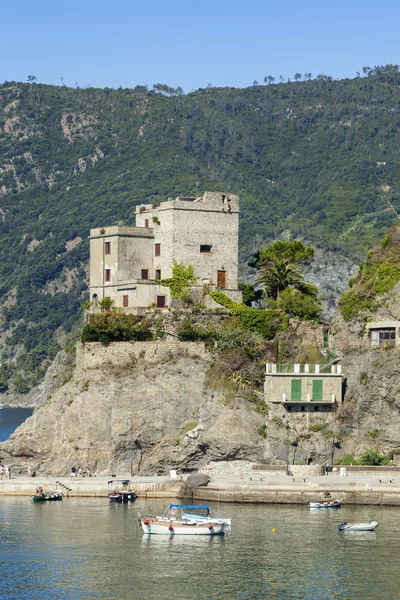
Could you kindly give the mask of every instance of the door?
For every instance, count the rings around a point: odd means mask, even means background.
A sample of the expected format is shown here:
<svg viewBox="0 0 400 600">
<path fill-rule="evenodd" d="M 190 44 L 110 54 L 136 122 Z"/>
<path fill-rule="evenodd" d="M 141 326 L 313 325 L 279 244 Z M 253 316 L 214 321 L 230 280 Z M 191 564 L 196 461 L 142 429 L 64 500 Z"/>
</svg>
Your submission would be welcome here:
<svg viewBox="0 0 400 600">
<path fill-rule="evenodd" d="M 323 397 L 323 381 L 321 380 L 313 380 L 312 383 L 312 400 L 315 401 L 322 401 Z"/>
<path fill-rule="evenodd" d="M 226 271 L 219 270 L 218 272 L 217 279 L 217 287 L 220 288 L 225 288 L 226 286 Z"/>
<path fill-rule="evenodd" d="M 161 308 L 165 307 L 165 296 L 157 296 L 157 308 Z"/>
<path fill-rule="evenodd" d="M 300 380 L 292 380 L 291 383 L 291 400 L 294 401 L 301 401 L 301 393 L 302 381 Z"/>
</svg>

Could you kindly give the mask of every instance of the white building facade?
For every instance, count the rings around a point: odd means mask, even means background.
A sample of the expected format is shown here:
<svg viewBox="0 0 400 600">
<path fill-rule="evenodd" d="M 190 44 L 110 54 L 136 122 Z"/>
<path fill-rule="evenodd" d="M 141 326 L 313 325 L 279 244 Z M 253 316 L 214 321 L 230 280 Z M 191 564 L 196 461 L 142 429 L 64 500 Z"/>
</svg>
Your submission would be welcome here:
<svg viewBox="0 0 400 600">
<path fill-rule="evenodd" d="M 194 302 L 204 304 L 209 307 L 216 306 L 209 296 L 209 291 L 219 289 L 233 300 L 241 302 L 241 293 L 237 288 L 238 268 L 238 244 L 239 196 L 230 193 L 206 192 L 200 198 L 185 198 L 181 197 L 158 204 L 136 206 L 136 227 L 116 226 L 90 230 L 90 294 L 93 310 L 97 310 L 98 302 L 105 297 L 109 297 L 128 313 L 141 314 L 149 307 L 168 308 L 175 302 L 171 299 L 169 288 L 160 284 L 160 280 L 171 277 L 173 261 L 193 266 L 197 278 L 196 285 L 192 286 L 191 293 Z"/>
</svg>

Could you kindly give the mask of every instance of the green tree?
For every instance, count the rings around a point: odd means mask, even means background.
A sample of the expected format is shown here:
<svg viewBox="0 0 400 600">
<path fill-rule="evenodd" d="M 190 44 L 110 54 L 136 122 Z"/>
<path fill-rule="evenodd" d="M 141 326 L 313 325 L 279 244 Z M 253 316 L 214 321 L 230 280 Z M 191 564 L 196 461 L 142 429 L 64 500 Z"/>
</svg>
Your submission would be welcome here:
<svg viewBox="0 0 400 600">
<path fill-rule="evenodd" d="M 260 300 L 263 294 L 262 290 L 255 290 L 254 286 L 250 284 L 242 283 L 238 283 L 238 289 L 242 291 L 243 295 L 243 303 L 247 306 L 251 306 L 252 302 L 256 302 Z"/>
<path fill-rule="evenodd" d="M 275 300 L 279 299 L 279 296 L 281 292 L 290 286 L 298 289 L 300 285 L 303 286 L 305 282 L 300 270 L 294 263 L 290 263 L 287 259 L 280 260 L 272 257 L 269 261 L 260 266 L 257 281 L 263 285 L 266 292 L 267 296 Z"/>
<path fill-rule="evenodd" d="M 297 289 L 287 288 L 280 293 L 277 306 L 289 314 L 290 314 L 303 320 L 318 320 L 321 310 L 321 306 L 315 298 L 302 292 Z"/>
<path fill-rule="evenodd" d="M 110 311 L 113 307 L 115 305 L 115 301 L 111 299 L 112 298 L 106 296 L 101 300 L 99 302 L 99 306 L 102 312 Z"/>
<path fill-rule="evenodd" d="M 195 273 L 193 266 L 189 264 L 187 265 L 174 261 L 172 268 L 172 277 L 160 280 L 161 284 L 170 288 L 172 298 L 187 299 L 190 292 L 190 286 L 195 285 L 198 278 Z"/>
</svg>

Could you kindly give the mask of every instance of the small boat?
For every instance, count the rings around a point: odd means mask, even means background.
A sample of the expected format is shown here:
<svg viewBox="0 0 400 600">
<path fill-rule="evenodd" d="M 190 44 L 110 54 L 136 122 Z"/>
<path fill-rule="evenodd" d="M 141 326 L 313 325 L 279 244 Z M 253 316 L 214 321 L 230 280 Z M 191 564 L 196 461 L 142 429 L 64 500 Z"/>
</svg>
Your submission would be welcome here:
<svg viewBox="0 0 400 600">
<path fill-rule="evenodd" d="M 45 492 L 38 490 L 37 493 L 32 496 L 33 501 L 36 502 L 61 501 L 63 497 L 63 495 L 62 490 L 57 490 Z"/>
<path fill-rule="evenodd" d="M 108 483 L 108 488 L 109 492 L 108 494 L 110 502 L 119 503 L 126 503 L 136 501 L 137 495 L 131 488 L 131 483 L 129 479 L 124 480 L 110 480 Z"/>
<path fill-rule="evenodd" d="M 139 515 L 139 523 L 145 533 L 149 534 L 178 535 L 221 535 L 231 530 L 231 519 L 218 519 L 211 516 L 211 507 L 207 505 L 186 505 L 170 504 L 163 516 L 152 517 Z M 208 512 L 206 516 L 185 513 L 186 510 L 204 510 Z"/>
<path fill-rule="evenodd" d="M 309 507 L 312 508 L 340 508 L 342 504 L 343 500 L 339 499 L 326 498 L 319 501 L 313 502 L 309 502 Z"/>
<path fill-rule="evenodd" d="M 371 531 L 375 530 L 378 525 L 378 522 L 374 521 L 369 521 L 371 522 L 363 523 L 351 523 L 343 522 L 340 524 L 338 526 L 339 531 Z"/>
</svg>

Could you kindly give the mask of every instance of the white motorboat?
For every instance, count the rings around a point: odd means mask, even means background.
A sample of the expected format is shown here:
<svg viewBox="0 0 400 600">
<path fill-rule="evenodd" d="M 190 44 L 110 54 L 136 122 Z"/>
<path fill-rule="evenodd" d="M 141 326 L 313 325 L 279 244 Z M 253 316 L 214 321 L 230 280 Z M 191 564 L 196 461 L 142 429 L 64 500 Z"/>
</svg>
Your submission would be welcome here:
<svg viewBox="0 0 400 600">
<path fill-rule="evenodd" d="M 327 499 L 323 499 L 319 501 L 315 502 L 309 502 L 309 507 L 312 508 L 340 508 L 342 504 L 343 500 L 341 499 L 334 499 L 331 498 Z"/>
<path fill-rule="evenodd" d="M 339 531 L 371 531 L 375 530 L 378 525 L 378 522 L 374 521 L 369 521 L 371 522 L 363 523 L 352 523 L 342 522 L 338 527 Z"/>
<path fill-rule="evenodd" d="M 231 519 L 216 519 L 211 516 L 211 507 L 207 505 L 186 505 L 170 504 L 164 515 L 153 517 L 139 515 L 139 522 L 145 534 L 180 535 L 221 535 L 230 530 L 231 524 Z M 203 517 L 199 515 L 185 513 L 186 510 L 204 510 L 208 511 L 207 516 Z"/>
</svg>

